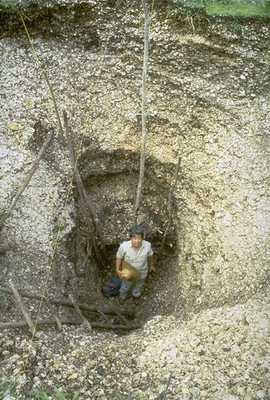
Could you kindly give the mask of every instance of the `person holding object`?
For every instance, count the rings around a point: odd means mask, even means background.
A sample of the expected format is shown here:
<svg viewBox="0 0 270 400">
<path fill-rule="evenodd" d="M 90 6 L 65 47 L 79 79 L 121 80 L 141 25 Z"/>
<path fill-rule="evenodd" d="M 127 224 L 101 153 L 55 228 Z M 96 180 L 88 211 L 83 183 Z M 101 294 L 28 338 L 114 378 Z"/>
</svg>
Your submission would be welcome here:
<svg viewBox="0 0 270 400">
<path fill-rule="evenodd" d="M 122 242 L 118 250 L 116 256 L 116 273 L 122 281 L 119 298 L 120 304 L 124 304 L 130 290 L 132 290 L 132 294 L 135 304 L 139 304 L 142 289 L 146 278 L 149 272 L 155 272 L 155 268 L 153 258 L 153 251 L 150 242 L 143 239 L 144 232 L 144 228 L 139 225 L 131 227 L 130 234 L 130 240 Z"/>
</svg>

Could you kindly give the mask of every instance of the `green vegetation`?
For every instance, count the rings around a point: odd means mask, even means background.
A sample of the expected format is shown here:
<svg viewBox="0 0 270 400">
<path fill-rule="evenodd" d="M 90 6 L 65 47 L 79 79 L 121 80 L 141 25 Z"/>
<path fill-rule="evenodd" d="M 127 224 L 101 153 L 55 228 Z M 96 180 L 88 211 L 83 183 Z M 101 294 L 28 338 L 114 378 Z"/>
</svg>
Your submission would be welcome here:
<svg viewBox="0 0 270 400">
<path fill-rule="evenodd" d="M 17 385 L 16 381 L 11 381 L 13 382 L 0 382 L 0 398 L 4 398 L 5 396 L 9 395 L 12 397 L 16 398 L 16 400 L 75 400 L 79 399 L 79 397 L 80 391 L 76 391 L 72 397 L 71 398 L 66 396 L 62 391 L 56 388 L 54 390 L 54 394 L 50 395 L 49 395 L 42 391 L 38 389 L 33 389 L 32 393 L 27 394 L 23 394 L 19 393 L 16 391 Z"/>
<path fill-rule="evenodd" d="M 38 389 L 34 389 L 29 393 L 21 393 L 23 392 L 18 393 L 16 380 L 11 382 L 0 382 L 0 399 L 1 399 L 8 395 L 17 400 L 81 400 L 80 394 L 80 390 L 76 391 L 72 397 L 69 397 L 60 390 L 55 388 L 53 394 L 49 395 L 45 392 Z M 112 394 L 111 400 L 135 400 L 135 397 L 131 396 L 125 396 L 118 392 Z M 136 396 L 136 400 L 139 400 L 141 397 Z M 166 398 L 166 394 L 165 397 L 161 397 L 165 400 Z M 97 400 L 100 398 L 98 396 Z"/>
<path fill-rule="evenodd" d="M 1 8 L 8 9 L 17 9 L 26 8 L 32 4 L 37 4 L 41 2 L 38 0 L 21 0 L 23 1 L 17 0 L 0 0 L 0 10 Z"/>
<path fill-rule="evenodd" d="M 16 388 L 16 382 L 14 381 L 12 382 L 1 382 L 0 385 L 0 397 L 1 399 L 8 395 L 12 395 L 10 394 L 13 393 Z"/>
<path fill-rule="evenodd" d="M 5 11 L 9 13 L 15 12 L 19 12 L 23 14 L 25 18 L 29 18 L 28 17 L 27 13 L 31 6 L 35 5 L 42 4 L 42 0 L 0 0 L 0 12 Z"/>
<path fill-rule="evenodd" d="M 189 8 L 196 9 L 200 9 L 205 10 L 207 14 L 212 15 L 228 16 L 247 17 L 270 17 L 270 0 L 174 0 L 174 3 L 180 6 L 181 5 Z"/>
<path fill-rule="evenodd" d="M 210 15 L 228 16 L 245 17 L 270 17 L 270 0 L 172 0 L 176 6 L 183 6 L 191 9 L 204 10 Z M 44 4 L 44 0 L 0 0 L 0 9 L 13 10 L 25 10 L 32 5 Z M 147 1 L 151 3 L 151 0 Z"/>
<path fill-rule="evenodd" d="M 34 395 L 35 395 L 34 399 L 37 400 L 51 400 L 49 399 L 58 400 L 69 400 L 69 399 L 64 393 L 59 390 L 60 389 L 54 388 L 55 396 L 48 396 L 46 393 L 36 389 L 33 390 Z M 79 398 L 79 391 L 76 391 L 72 398 L 70 398 L 70 400 L 75 400 Z M 32 398 L 33 400 L 33 397 Z"/>
</svg>

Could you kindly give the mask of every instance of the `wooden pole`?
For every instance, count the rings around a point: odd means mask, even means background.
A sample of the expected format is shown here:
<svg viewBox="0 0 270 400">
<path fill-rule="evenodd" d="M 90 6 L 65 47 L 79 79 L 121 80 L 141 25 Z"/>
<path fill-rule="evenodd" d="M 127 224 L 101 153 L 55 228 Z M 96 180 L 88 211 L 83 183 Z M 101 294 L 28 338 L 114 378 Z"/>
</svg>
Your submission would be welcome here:
<svg viewBox="0 0 270 400">
<path fill-rule="evenodd" d="M 176 170 L 174 183 L 171 185 L 168 197 L 168 223 L 164 233 L 159 251 L 157 259 L 161 259 L 160 258 L 162 254 L 163 248 L 165 244 L 167 236 L 170 230 L 172 225 L 173 211 L 173 193 L 175 188 L 177 184 L 181 163 L 181 159 L 179 156 Z"/>
<path fill-rule="evenodd" d="M 179 156 L 176 169 L 174 182 L 171 186 L 169 193 L 168 200 L 168 208 L 169 224 L 172 225 L 173 206 L 173 193 L 177 184 L 178 180 L 181 163 L 181 159 Z"/>
<path fill-rule="evenodd" d="M 0 220 L 0 230 L 1 230 L 5 222 L 15 207 L 18 200 L 28 185 L 31 179 L 38 167 L 40 161 L 50 144 L 53 134 L 53 130 L 52 128 L 49 134 L 48 134 L 46 139 L 35 161 L 26 178 L 23 184 L 15 196 L 7 212 L 5 212 L 2 216 Z"/>
<path fill-rule="evenodd" d="M 26 322 L 29 327 L 33 337 L 34 336 L 35 336 L 36 331 L 35 326 L 32 321 L 29 315 L 26 310 L 20 295 L 13 282 L 11 278 L 9 281 L 9 283 L 11 288 L 18 305 L 21 311 Z"/>
<path fill-rule="evenodd" d="M 84 316 L 81 311 L 75 300 L 71 294 L 69 294 L 69 298 L 71 301 L 76 311 L 79 315 L 82 321 L 87 327 L 89 331 L 92 331 L 92 328 L 89 322 Z"/>
<path fill-rule="evenodd" d="M 57 325 L 59 331 L 62 331 L 62 325 L 59 317 L 55 312 L 52 304 L 48 296 L 49 295 L 45 295 L 46 302 L 48 306 L 53 317 L 54 318 Z"/>
<path fill-rule="evenodd" d="M 125 325 L 120 325 L 96 322 L 92 322 L 91 324 L 92 328 L 112 329 L 115 330 L 130 330 L 137 329 L 141 328 L 141 325 L 136 324 L 136 325 L 129 324 Z M 25 328 L 28 324 L 26 322 L 22 321 L 20 322 L 12 322 L 0 323 L 0 330 L 9 329 Z M 52 317 L 51 319 L 38 320 L 38 321 L 33 320 L 34 325 L 36 326 L 47 325 L 55 325 L 55 321 Z M 76 325 L 81 325 L 82 323 L 81 319 L 73 319 L 61 318 L 61 324 Z"/>
<path fill-rule="evenodd" d="M 131 319 L 134 318 L 134 313 L 127 310 L 120 313 L 117 311 L 110 309 L 103 310 L 103 314 L 104 313 L 108 315 L 116 315 L 120 314 L 124 316 L 124 315 Z M 71 301 L 65 300 L 64 299 L 60 300 L 52 298 L 50 298 L 51 303 L 61 306 L 73 307 L 73 305 Z M 37 295 L 26 292 L 22 290 L 19 290 L 19 294 L 23 297 L 39 300 L 43 300 L 46 298 L 43 296 Z M 96 308 L 83 303 L 77 303 L 80 308 L 80 309 L 87 310 L 87 311 L 99 313 L 99 310 Z M 14 293 L 10 289 L 0 286 L 0 292 L 10 294 Z"/>
<path fill-rule="evenodd" d="M 48 75 L 43 62 L 38 55 L 36 51 L 28 30 L 21 12 L 19 12 L 20 17 L 27 35 L 30 46 L 31 46 L 32 52 L 37 62 L 41 69 L 42 74 L 47 85 L 52 99 L 58 124 L 59 127 L 61 140 L 64 145 L 64 134 L 63 127 L 61 122 L 60 115 L 57 104 L 54 92 L 49 80 Z"/>
<path fill-rule="evenodd" d="M 147 75 L 148 59 L 149 37 L 149 29 L 150 21 L 147 7 L 146 0 L 142 0 L 142 3 L 144 11 L 144 57 L 143 61 L 142 84 L 142 97 L 141 101 L 142 119 L 142 136 L 141 149 L 140 164 L 139 177 L 136 196 L 134 208 L 134 224 L 137 224 L 138 213 L 141 200 L 141 196 L 144 177 L 145 166 L 146 152 L 147 128 L 147 102 L 146 87 Z"/>
<path fill-rule="evenodd" d="M 5 244 L 0 244 L 0 254 L 4 254 L 6 252 L 10 250 L 10 246 Z"/>
<path fill-rule="evenodd" d="M 70 156 L 70 158 L 73 168 L 77 186 L 82 203 L 83 213 L 89 229 L 92 243 L 95 255 L 100 265 L 104 268 L 106 268 L 108 264 L 104 246 L 102 238 L 102 233 L 100 227 L 100 222 L 98 217 L 95 212 L 85 188 L 78 169 L 77 164 L 76 153 L 71 130 L 70 130 L 66 111 L 63 111 L 64 124 L 65 128 L 66 135 Z M 89 216 L 89 211 L 90 211 L 91 219 Z M 99 242 L 100 246 L 96 243 Z"/>
</svg>

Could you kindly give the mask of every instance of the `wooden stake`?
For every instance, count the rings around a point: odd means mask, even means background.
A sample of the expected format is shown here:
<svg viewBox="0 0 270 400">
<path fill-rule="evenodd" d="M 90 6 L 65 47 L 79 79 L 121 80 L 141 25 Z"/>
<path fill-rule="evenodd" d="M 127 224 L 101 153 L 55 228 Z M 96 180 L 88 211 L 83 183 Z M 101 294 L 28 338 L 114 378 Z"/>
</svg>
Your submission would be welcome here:
<svg viewBox="0 0 270 400">
<path fill-rule="evenodd" d="M 149 14 L 147 6 L 147 0 L 142 0 L 142 4 L 144 12 L 144 55 L 143 60 L 142 83 L 142 96 L 141 100 L 142 120 L 142 137 L 140 159 L 140 164 L 139 177 L 134 207 L 134 224 L 137 224 L 138 214 L 139 209 L 140 205 L 145 171 L 146 151 L 146 143 L 148 134 L 147 121 L 147 84 L 148 70 L 149 48 L 149 37 L 150 25 L 152 20 L 156 15 L 155 13 Z"/>
<path fill-rule="evenodd" d="M 6 252 L 10 250 L 10 249 L 9 245 L 4 244 L 0 244 L 0 254 L 4 254 Z"/>
<path fill-rule="evenodd" d="M 146 142 L 148 134 L 147 127 L 147 96 L 146 92 L 147 88 L 146 84 L 147 76 L 148 59 L 149 39 L 149 28 L 151 19 L 150 19 L 147 7 L 146 0 L 142 0 L 142 3 L 144 11 L 144 57 L 143 62 L 142 85 L 142 134 L 141 151 L 140 164 L 139 177 L 134 208 L 134 224 L 137 224 L 138 211 L 139 209 L 143 184 L 145 167 L 146 151 Z"/>
<path fill-rule="evenodd" d="M 92 328 L 112 329 L 115 330 L 129 330 L 138 329 L 142 327 L 139 325 L 131 325 L 133 324 L 127 325 L 117 325 L 105 323 L 96 322 L 92 322 Z M 0 323 L 0 330 L 8 329 L 12 329 L 23 328 L 27 326 L 27 323 L 23 321 L 19 322 L 12 322 Z M 82 323 L 81 319 L 73 319 L 61 318 L 61 324 L 76 325 L 81 325 Z M 51 319 L 47 319 L 35 321 L 34 319 L 35 326 L 48 325 L 55 325 L 55 321 L 52 317 Z"/>
<path fill-rule="evenodd" d="M 102 317 L 103 315 L 103 317 L 106 321 L 107 323 L 111 324 L 110 319 L 100 310 L 99 309 L 99 313 Z"/>
<path fill-rule="evenodd" d="M 52 304 L 48 296 L 49 295 L 45 295 L 46 302 L 49 308 L 51 313 L 55 320 L 59 331 L 62 331 L 62 325 L 59 317 L 55 312 Z"/>
<path fill-rule="evenodd" d="M 31 179 L 38 167 L 40 161 L 45 152 L 49 146 L 50 143 L 53 135 L 53 130 L 51 130 L 46 139 L 36 159 L 25 180 L 25 181 L 22 186 L 18 191 L 13 200 L 7 212 L 6 212 L 1 216 L 0 221 L 0 230 L 1 230 L 5 222 L 10 215 L 13 210 L 14 209 L 19 198 L 24 191 L 28 185 Z"/>
<path fill-rule="evenodd" d="M 37 52 L 34 46 L 33 40 L 32 39 L 27 28 L 25 21 L 21 12 L 18 12 L 20 16 L 30 44 L 33 54 L 36 59 L 37 62 L 41 69 L 44 78 L 47 85 L 52 98 L 53 103 L 58 123 L 60 131 L 61 139 L 61 140 L 64 145 L 64 133 L 63 128 L 60 117 L 59 111 L 54 93 L 52 86 L 50 83 L 44 64 L 41 58 L 39 57 Z"/>
<path fill-rule="evenodd" d="M 107 257 L 105 251 L 105 247 L 103 243 L 101 224 L 99 218 L 95 212 L 82 180 L 77 166 L 76 150 L 75 147 L 72 132 L 69 126 L 67 115 L 66 111 L 64 109 L 63 114 L 64 124 L 66 135 L 70 156 L 71 161 L 78 190 L 82 203 L 82 207 L 84 216 L 88 226 L 95 255 L 99 264 L 104 268 L 108 266 Z M 90 211 L 91 219 L 89 216 L 89 210 Z M 100 246 L 97 244 L 100 243 Z"/>
<path fill-rule="evenodd" d="M 35 326 L 32 321 L 29 315 L 26 310 L 22 300 L 19 293 L 14 284 L 11 278 L 9 281 L 9 283 L 11 288 L 18 305 L 21 311 L 26 322 L 29 327 L 33 337 L 35 336 L 36 331 Z"/>
<path fill-rule="evenodd" d="M 175 179 L 173 184 L 171 185 L 168 198 L 168 214 L 169 220 L 163 236 L 162 242 L 159 251 L 157 259 L 161 259 L 160 258 L 162 254 L 163 248 L 165 244 L 167 236 L 169 233 L 172 225 L 173 219 L 173 193 L 178 181 L 179 172 L 181 164 L 181 159 L 179 156 L 175 175 Z"/>
<path fill-rule="evenodd" d="M 91 332 L 92 328 L 88 320 L 85 318 L 76 302 L 71 294 L 69 294 L 69 298 L 71 301 L 75 309 L 79 315 L 83 323 L 85 323 L 87 327 Z"/>
<path fill-rule="evenodd" d="M 102 313 L 109 315 L 116 315 L 121 314 L 122 316 L 126 316 L 130 319 L 134 319 L 134 313 L 127 310 L 121 311 L 121 313 L 112 309 L 107 309 L 102 311 L 104 312 Z M 45 296 L 42 296 L 23 291 L 24 290 L 19 290 L 20 295 L 23 297 L 39 300 L 45 300 Z M 60 300 L 52 298 L 50 298 L 51 303 L 61 306 L 73 307 L 73 306 L 72 302 L 64 299 Z M 96 313 L 100 313 L 98 309 L 94 307 L 84 303 L 77 303 L 80 308 L 81 309 Z M 12 290 L 9 289 L 4 287 L 0 286 L 0 293 L 3 292 L 3 293 L 12 294 Z"/>
</svg>

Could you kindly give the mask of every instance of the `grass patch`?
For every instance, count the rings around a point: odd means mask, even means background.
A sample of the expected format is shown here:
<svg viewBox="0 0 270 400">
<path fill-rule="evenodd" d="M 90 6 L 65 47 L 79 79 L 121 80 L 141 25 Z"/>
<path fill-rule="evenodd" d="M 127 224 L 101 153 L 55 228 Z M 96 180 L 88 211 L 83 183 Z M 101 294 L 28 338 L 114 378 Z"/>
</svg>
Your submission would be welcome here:
<svg viewBox="0 0 270 400">
<path fill-rule="evenodd" d="M 181 6 L 199 10 L 205 10 L 209 15 L 218 16 L 254 17 L 270 17 L 270 0 L 173 0 L 176 7 Z M 27 10 L 32 5 L 42 5 L 45 0 L 0 0 L 0 9 L 13 10 L 15 11 L 20 10 Z"/>
<path fill-rule="evenodd" d="M 32 4 L 37 4 L 40 2 L 37 0 L 21 0 L 23 1 L 17 0 L 0 0 L 0 8 L 7 9 L 18 9 L 25 8 L 31 5 Z"/>
<path fill-rule="evenodd" d="M 11 395 L 16 389 L 16 382 L 14 381 L 12 382 L 0 382 L 0 397 L 1 399 L 8 395 Z"/>
<path fill-rule="evenodd" d="M 202 9 L 206 11 L 208 15 L 225 16 L 248 17 L 246 18 L 255 17 L 270 17 L 270 0 L 176 0 L 175 3 L 181 5 L 195 9 Z"/>
<path fill-rule="evenodd" d="M 31 9 L 40 5 L 42 0 L 0 0 L 0 12 L 4 12 L 7 14 L 21 13 L 24 17 L 26 19 L 30 19 L 32 13 Z"/>
<path fill-rule="evenodd" d="M 26 394 L 22 393 L 18 393 L 16 380 L 11 382 L 0 382 L 0 397 L 1 399 L 8 395 L 17 400 L 79 400 L 80 390 L 76 391 L 72 397 L 67 396 L 67 395 L 57 388 L 54 388 L 54 394 L 49 395 L 45 392 L 38 389 L 33 389 L 31 393 Z"/>
<path fill-rule="evenodd" d="M 251 1 L 247 2 L 243 1 L 236 1 L 214 3 L 214 2 L 207 4 L 206 2 L 206 10 L 209 14 L 216 15 L 232 16 L 247 17 L 270 17 L 270 2 L 267 6 L 267 2 L 255 2 Z"/>
</svg>

